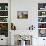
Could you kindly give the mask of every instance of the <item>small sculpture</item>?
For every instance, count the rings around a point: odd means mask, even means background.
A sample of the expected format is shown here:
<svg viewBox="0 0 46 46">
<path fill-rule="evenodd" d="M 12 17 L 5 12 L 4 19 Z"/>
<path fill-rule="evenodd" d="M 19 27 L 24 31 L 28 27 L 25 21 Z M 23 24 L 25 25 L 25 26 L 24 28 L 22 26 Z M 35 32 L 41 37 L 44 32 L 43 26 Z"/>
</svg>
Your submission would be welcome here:
<svg viewBox="0 0 46 46">
<path fill-rule="evenodd" d="M 34 30 L 35 27 L 33 25 L 29 27 L 29 30 Z"/>
<path fill-rule="evenodd" d="M 13 23 L 11 23 L 11 30 L 16 30 L 16 25 L 15 27 Z"/>
</svg>

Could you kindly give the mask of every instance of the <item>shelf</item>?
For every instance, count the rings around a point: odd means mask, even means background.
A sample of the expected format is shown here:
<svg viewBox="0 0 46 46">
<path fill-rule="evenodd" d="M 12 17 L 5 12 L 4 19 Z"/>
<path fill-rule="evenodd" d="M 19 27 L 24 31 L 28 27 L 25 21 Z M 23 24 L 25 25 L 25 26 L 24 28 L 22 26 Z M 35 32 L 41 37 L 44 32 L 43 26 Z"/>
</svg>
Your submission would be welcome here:
<svg viewBox="0 0 46 46">
<path fill-rule="evenodd" d="M 1 17 L 9 17 L 7 16 L 0 16 Z"/>
<path fill-rule="evenodd" d="M 9 23 L 7 22 L 0 22 L 1 23 Z"/>
<path fill-rule="evenodd" d="M 46 15 L 42 16 L 37 16 L 40 17 L 46 17 Z"/>
<path fill-rule="evenodd" d="M 46 11 L 46 10 L 37 10 L 40 11 Z"/>
<path fill-rule="evenodd" d="M 40 29 L 46 29 L 46 28 L 37 28 Z"/>
<path fill-rule="evenodd" d="M 40 23 L 46 23 L 46 22 L 37 22 Z"/>
<path fill-rule="evenodd" d="M 7 10 L 0 10 L 1 11 L 9 11 Z"/>
</svg>

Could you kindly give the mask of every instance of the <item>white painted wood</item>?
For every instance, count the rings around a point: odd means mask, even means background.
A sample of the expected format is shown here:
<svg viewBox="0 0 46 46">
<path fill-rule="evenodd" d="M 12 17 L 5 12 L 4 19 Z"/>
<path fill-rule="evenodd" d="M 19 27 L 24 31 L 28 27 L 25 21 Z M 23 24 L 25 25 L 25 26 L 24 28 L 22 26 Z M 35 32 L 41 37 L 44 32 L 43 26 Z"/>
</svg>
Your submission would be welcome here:
<svg viewBox="0 0 46 46">
<path fill-rule="evenodd" d="M 8 0 L 0 0 L 0 3 L 8 3 Z"/>
<path fill-rule="evenodd" d="M 8 37 L 3 36 L 5 35 L 0 35 L 0 45 L 8 45 Z M 1 40 L 2 39 L 4 40 Z"/>
</svg>

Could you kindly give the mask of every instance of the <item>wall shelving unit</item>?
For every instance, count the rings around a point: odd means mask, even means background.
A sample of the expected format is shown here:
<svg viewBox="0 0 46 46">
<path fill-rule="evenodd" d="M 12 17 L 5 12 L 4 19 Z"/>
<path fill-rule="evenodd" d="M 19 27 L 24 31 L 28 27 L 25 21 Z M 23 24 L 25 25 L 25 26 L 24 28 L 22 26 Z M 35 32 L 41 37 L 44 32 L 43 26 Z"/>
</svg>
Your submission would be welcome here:
<svg viewBox="0 0 46 46">
<path fill-rule="evenodd" d="M 5 35 L 5 37 L 8 37 L 8 3 L 0 3 L 0 28 L 1 32 L 0 30 L 0 35 Z"/>
<path fill-rule="evenodd" d="M 38 27 L 39 37 L 46 37 L 46 3 L 38 3 Z"/>
</svg>

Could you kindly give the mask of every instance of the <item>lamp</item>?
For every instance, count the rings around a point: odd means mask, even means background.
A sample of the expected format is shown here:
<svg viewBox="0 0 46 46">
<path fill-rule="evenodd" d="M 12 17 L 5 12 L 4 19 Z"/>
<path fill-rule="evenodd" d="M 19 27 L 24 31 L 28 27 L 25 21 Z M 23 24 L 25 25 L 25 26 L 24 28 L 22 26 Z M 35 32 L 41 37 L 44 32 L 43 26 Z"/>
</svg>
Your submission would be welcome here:
<svg viewBox="0 0 46 46">
<path fill-rule="evenodd" d="M 25 40 L 29 39 L 31 37 L 28 35 L 29 36 L 25 35 L 19 35 L 22 40 L 21 41 L 21 46 L 25 46 Z"/>
</svg>

